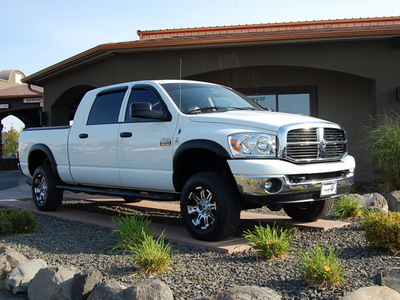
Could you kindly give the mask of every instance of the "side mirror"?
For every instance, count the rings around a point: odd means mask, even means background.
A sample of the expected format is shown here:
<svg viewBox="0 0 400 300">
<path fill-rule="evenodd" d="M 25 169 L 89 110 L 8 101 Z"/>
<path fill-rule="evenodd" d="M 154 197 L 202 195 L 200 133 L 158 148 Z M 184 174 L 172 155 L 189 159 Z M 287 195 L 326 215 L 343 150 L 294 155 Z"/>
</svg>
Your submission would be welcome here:
<svg viewBox="0 0 400 300">
<path fill-rule="evenodd" d="M 133 118 L 155 119 L 160 120 L 166 120 L 168 119 L 168 115 L 166 112 L 162 111 L 154 111 L 153 112 L 151 103 L 147 102 L 139 102 L 135 103 L 132 103 L 130 109 L 130 116 Z"/>
</svg>

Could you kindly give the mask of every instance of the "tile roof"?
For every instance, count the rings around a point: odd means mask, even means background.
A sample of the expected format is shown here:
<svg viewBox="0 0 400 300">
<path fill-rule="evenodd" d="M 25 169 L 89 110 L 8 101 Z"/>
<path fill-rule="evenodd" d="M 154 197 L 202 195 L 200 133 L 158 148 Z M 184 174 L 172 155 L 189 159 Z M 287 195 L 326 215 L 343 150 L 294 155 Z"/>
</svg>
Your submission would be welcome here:
<svg viewBox="0 0 400 300">
<path fill-rule="evenodd" d="M 19 85 L 8 88 L 2 89 L 0 89 L 0 98 L 15 98 L 36 97 L 42 97 L 43 95 L 43 88 L 39 87 L 35 87 L 34 86 L 35 90 L 30 89 L 29 90 L 28 85 L 22 84 L 24 85 Z"/>
</svg>

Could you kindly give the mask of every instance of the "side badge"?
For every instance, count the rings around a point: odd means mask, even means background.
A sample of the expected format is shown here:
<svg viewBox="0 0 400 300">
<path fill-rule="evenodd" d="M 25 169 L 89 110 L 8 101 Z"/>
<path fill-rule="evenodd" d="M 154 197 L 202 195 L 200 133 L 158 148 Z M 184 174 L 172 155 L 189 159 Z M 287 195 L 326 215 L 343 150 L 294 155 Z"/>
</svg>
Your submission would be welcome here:
<svg viewBox="0 0 400 300">
<path fill-rule="evenodd" d="M 171 138 L 161 138 L 160 141 L 160 146 L 171 146 L 172 142 L 171 143 Z"/>
</svg>

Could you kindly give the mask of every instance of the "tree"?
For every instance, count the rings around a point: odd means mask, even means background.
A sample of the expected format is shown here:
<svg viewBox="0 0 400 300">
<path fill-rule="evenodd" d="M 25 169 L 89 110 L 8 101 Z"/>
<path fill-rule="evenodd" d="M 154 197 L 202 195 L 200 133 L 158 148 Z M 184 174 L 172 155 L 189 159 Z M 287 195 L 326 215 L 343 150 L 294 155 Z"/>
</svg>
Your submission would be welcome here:
<svg viewBox="0 0 400 300">
<path fill-rule="evenodd" d="M 11 127 L 11 129 L 2 133 L 4 137 L 3 152 L 4 155 L 9 155 L 9 156 L 13 155 L 17 155 L 18 144 L 18 140 L 20 133 L 20 132 Z"/>
</svg>

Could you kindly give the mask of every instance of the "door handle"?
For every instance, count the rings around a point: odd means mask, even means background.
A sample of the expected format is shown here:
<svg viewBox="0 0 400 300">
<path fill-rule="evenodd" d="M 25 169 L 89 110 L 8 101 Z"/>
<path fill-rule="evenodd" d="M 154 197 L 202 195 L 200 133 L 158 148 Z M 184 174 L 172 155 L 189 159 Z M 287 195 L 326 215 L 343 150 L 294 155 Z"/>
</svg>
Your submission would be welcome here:
<svg viewBox="0 0 400 300">
<path fill-rule="evenodd" d="M 130 132 L 121 132 L 120 135 L 121 138 L 128 138 L 132 137 L 132 133 Z"/>
<path fill-rule="evenodd" d="M 80 135 L 79 133 L 79 138 L 84 139 L 88 138 L 89 135 L 85 133 L 81 133 Z"/>
</svg>

